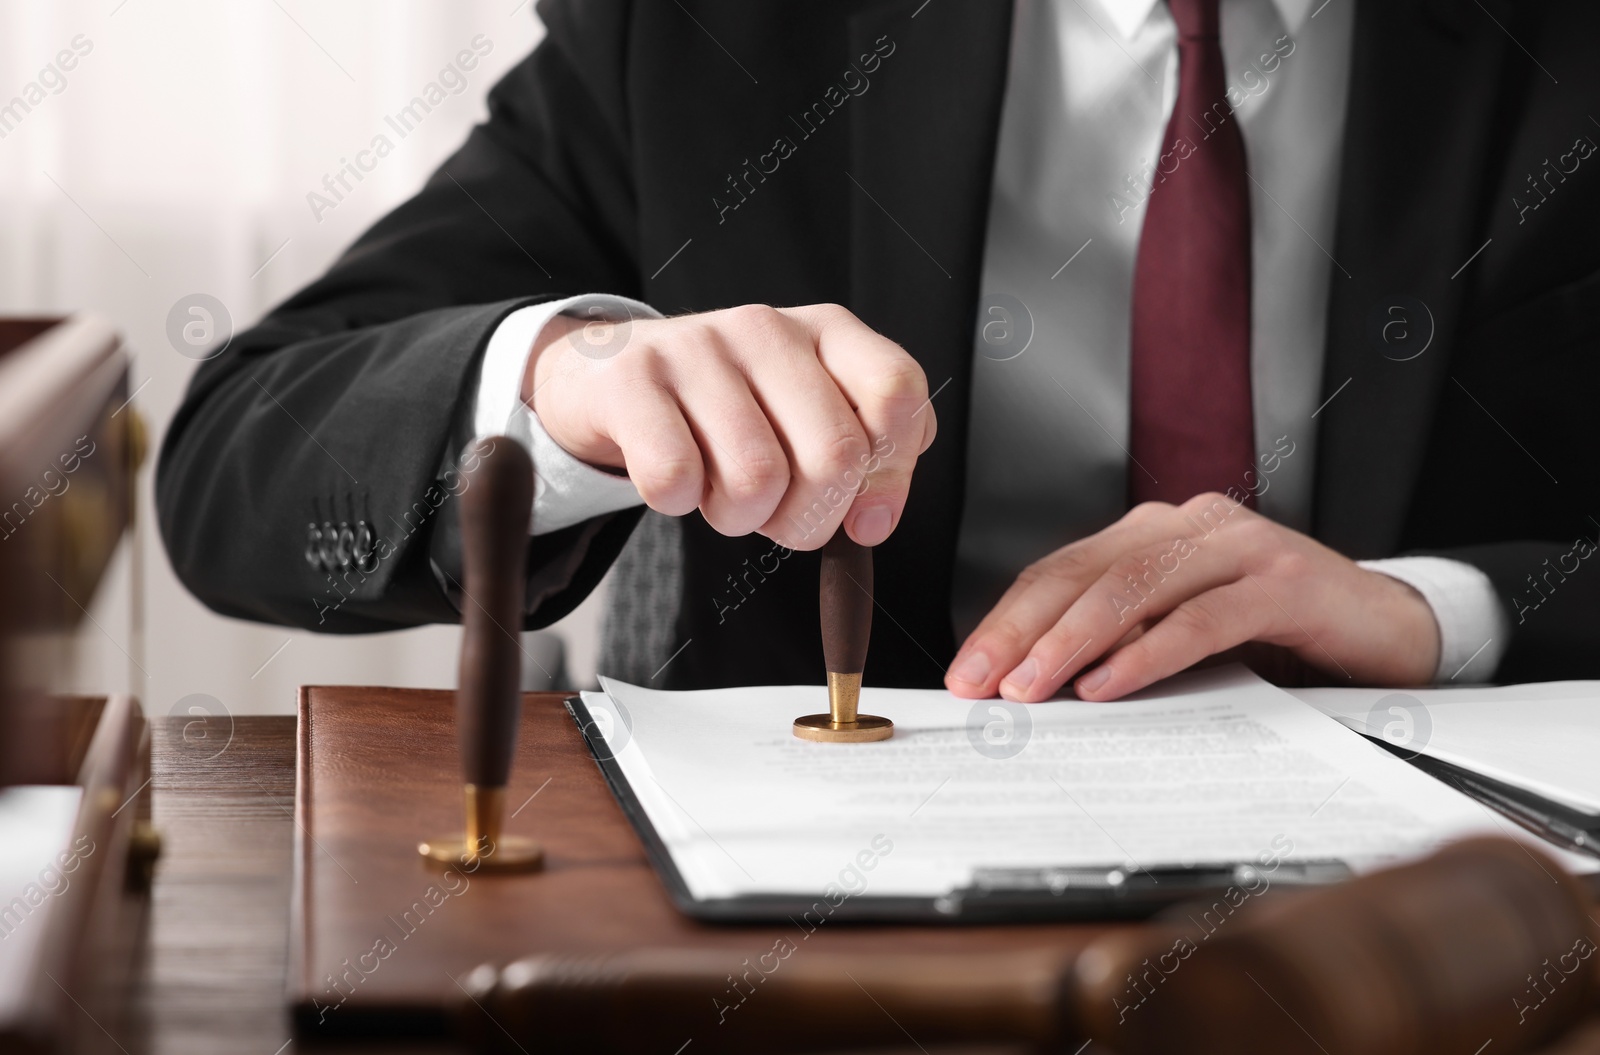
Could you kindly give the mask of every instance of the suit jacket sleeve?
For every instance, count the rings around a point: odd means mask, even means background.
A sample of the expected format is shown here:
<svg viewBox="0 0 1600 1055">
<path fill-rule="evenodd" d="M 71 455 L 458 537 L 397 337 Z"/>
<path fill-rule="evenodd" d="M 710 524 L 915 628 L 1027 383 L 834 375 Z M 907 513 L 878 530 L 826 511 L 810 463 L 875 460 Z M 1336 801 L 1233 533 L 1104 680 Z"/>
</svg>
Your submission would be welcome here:
<svg viewBox="0 0 1600 1055">
<path fill-rule="evenodd" d="M 1462 561 L 1483 570 L 1493 584 L 1510 626 L 1509 643 L 1492 678 L 1500 683 L 1592 678 L 1598 673 L 1594 622 L 1600 610 L 1600 576 L 1584 574 L 1582 567 L 1597 550 L 1593 540 L 1580 537 L 1573 542 L 1511 541 L 1426 551 L 1430 554 Z"/>
<path fill-rule="evenodd" d="M 164 439 L 156 484 L 158 524 L 177 575 L 202 602 L 225 614 L 335 632 L 378 630 L 458 618 L 455 596 L 460 567 L 455 502 L 462 481 L 453 466 L 472 429 L 467 417 L 481 353 L 499 321 L 521 306 L 575 293 L 608 291 L 636 297 L 640 288 L 623 78 L 626 44 L 625 4 L 604 2 L 541 4 L 548 38 L 489 93 L 489 116 L 416 195 L 370 228 L 324 275 L 201 365 Z M 598 581 L 638 520 L 639 510 L 629 510 L 529 539 L 528 626 L 543 626 L 569 612 Z M 365 566 L 319 566 L 307 556 L 308 525 L 324 522 L 370 525 L 377 538 Z"/>
</svg>

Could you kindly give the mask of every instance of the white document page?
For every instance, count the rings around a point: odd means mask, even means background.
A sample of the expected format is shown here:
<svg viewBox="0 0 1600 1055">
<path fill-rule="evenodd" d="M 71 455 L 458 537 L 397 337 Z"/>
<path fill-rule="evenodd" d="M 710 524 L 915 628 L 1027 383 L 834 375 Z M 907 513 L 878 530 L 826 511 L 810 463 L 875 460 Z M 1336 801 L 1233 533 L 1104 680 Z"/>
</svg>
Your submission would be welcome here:
<svg viewBox="0 0 1600 1055">
<path fill-rule="evenodd" d="M 1400 748 L 1448 762 L 1592 814 L 1600 814 L 1600 681 L 1569 681 L 1506 686 L 1415 690 L 1328 689 L 1293 690 L 1293 694 L 1353 729 L 1385 740 Z"/>
<path fill-rule="evenodd" d="M 1186 674 L 1132 700 L 1108 704 L 1071 700 L 1028 705 L 962 699 L 942 690 L 862 689 L 861 710 L 894 720 L 894 738 L 864 745 L 799 741 L 790 731 L 795 716 L 827 710 L 825 689 L 800 685 L 666 693 L 602 679 L 605 693 L 584 693 L 590 715 L 696 899 L 756 894 L 816 894 L 832 884 L 874 895 L 936 896 L 967 885 L 976 867 L 1123 867 L 1133 871 L 1178 865 L 1252 862 L 1265 854 L 1285 860 L 1340 859 L 1358 872 L 1426 853 L 1443 842 L 1472 834 L 1524 835 L 1515 826 L 1238 666 Z M 1599 862 L 1549 849 L 1572 867 L 1585 869 Z"/>
</svg>

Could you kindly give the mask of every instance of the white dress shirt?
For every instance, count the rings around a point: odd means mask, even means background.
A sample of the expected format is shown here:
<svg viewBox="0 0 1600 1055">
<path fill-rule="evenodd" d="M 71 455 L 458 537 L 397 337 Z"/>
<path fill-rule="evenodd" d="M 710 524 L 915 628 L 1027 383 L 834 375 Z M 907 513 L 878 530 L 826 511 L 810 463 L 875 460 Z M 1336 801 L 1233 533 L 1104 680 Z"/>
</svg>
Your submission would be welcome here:
<svg viewBox="0 0 1600 1055">
<path fill-rule="evenodd" d="M 475 436 L 508 435 L 526 448 L 532 458 L 535 475 L 532 533 L 536 536 L 551 533 L 588 519 L 642 504 L 642 498 L 628 477 L 611 473 L 576 459 L 550 437 L 531 408 L 521 400 L 522 381 L 535 339 L 551 319 L 568 312 L 587 318 L 603 312 L 608 319 L 661 318 L 660 312 L 638 301 L 613 295 L 598 294 L 572 297 L 517 309 L 498 325 L 485 349 L 472 415 Z"/>
<path fill-rule="evenodd" d="M 1026 564 L 1115 521 L 1125 511 L 1129 406 L 1129 338 L 1132 274 L 1152 171 L 1177 91 L 1177 32 L 1161 0 L 1018 0 L 990 207 L 973 369 L 966 500 L 958 547 L 953 610 L 958 639 L 968 633 Z M 1253 225 L 1252 376 L 1257 448 L 1265 454 L 1257 479 L 1238 483 L 1257 491 L 1259 511 L 1297 530 L 1308 531 L 1329 282 L 1343 278 L 1331 260 L 1354 0 L 1222 0 L 1222 43 L 1230 104 L 1245 139 Z M 581 463 L 553 442 L 518 396 L 531 341 L 550 319 L 580 303 L 585 314 L 661 317 L 639 301 L 593 295 L 521 309 L 507 318 L 490 339 L 473 414 L 477 435 L 508 433 L 530 449 L 536 469 L 534 533 L 544 533 L 642 501 L 627 479 Z M 1435 680 L 1472 681 L 1492 677 L 1510 630 L 1486 575 L 1465 563 L 1435 557 L 1361 562 L 1416 588 L 1433 608 L 1443 644 Z"/>
</svg>

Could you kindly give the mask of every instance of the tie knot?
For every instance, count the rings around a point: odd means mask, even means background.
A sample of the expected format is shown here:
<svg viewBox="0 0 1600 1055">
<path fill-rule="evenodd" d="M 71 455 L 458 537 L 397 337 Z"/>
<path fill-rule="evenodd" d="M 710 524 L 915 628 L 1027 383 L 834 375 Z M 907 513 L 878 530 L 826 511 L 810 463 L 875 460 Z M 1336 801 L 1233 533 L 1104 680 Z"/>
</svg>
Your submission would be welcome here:
<svg viewBox="0 0 1600 1055">
<path fill-rule="evenodd" d="M 1218 38 L 1220 19 L 1219 12 L 1220 0 L 1168 0 L 1168 5 L 1177 28 L 1180 40 Z"/>
</svg>

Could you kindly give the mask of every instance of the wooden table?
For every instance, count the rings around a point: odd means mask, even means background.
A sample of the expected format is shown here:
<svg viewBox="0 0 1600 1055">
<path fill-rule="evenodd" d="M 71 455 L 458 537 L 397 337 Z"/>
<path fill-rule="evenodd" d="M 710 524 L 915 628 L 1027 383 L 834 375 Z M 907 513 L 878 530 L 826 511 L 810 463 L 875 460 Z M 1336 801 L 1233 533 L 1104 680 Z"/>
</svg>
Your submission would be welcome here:
<svg viewBox="0 0 1600 1055">
<path fill-rule="evenodd" d="M 127 1022 L 103 1024 L 126 1055 L 291 1055 L 308 1047 L 362 1055 L 466 1055 L 462 1047 L 445 1043 L 316 1045 L 292 1039 L 285 996 L 288 965 L 295 795 L 296 723 L 292 716 L 234 718 L 231 738 L 217 755 L 217 740 L 184 740 L 184 718 L 157 718 L 152 721 L 152 817 L 163 838 L 145 938 L 133 974 Z M 995 1051 L 939 1047 L 934 1055 L 995 1055 Z M 227 738 L 226 725 L 206 730 L 207 737 Z M 905 1055 L 921 1055 L 913 1046 Z"/>
<path fill-rule="evenodd" d="M 294 804 L 295 718 L 286 716 L 235 718 L 231 742 L 214 758 L 215 743 L 184 741 L 184 718 L 155 719 L 152 724 L 153 818 L 165 841 L 153 889 L 147 935 L 133 978 L 129 1022 L 116 1025 L 116 1041 L 130 1055 L 289 1055 L 305 1046 L 291 1040 L 284 995 L 287 964 Z M 362 1047 L 352 1049 L 366 1055 L 382 1052 L 438 1053 L 460 1050 L 443 1045 Z M 227 735 L 225 726 L 210 735 Z"/>
</svg>

